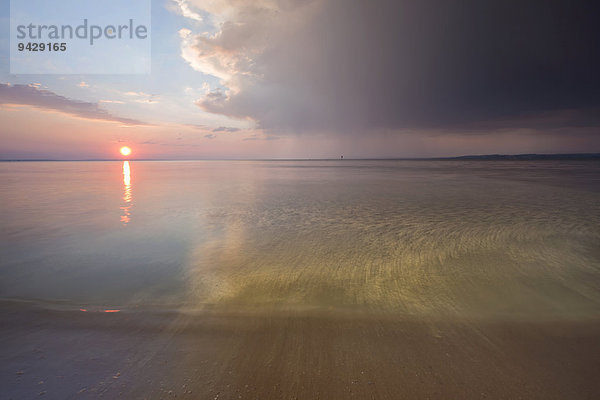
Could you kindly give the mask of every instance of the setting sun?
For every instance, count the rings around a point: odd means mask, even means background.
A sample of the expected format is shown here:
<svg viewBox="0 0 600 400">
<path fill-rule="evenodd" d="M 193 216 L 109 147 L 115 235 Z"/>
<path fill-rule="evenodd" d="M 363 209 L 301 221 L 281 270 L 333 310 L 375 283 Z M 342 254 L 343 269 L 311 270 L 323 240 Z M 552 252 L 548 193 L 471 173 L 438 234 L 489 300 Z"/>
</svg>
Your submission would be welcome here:
<svg viewBox="0 0 600 400">
<path fill-rule="evenodd" d="M 120 148 L 120 152 L 123 156 L 127 156 L 131 154 L 131 150 L 130 148 L 125 146 Z"/>
</svg>

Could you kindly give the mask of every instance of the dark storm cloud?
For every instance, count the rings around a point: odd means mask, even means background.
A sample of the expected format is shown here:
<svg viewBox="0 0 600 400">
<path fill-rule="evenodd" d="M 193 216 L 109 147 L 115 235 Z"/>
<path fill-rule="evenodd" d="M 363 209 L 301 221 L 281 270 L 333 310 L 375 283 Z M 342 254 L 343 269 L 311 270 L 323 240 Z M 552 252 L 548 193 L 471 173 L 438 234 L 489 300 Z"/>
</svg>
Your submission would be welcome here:
<svg viewBox="0 0 600 400">
<path fill-rule="evenodd" d="M 600 126 L 600 108 L 596 107 L 591 108 L 569 109 L 553 110 L 530 113 L 520 113 L 515 116 L 505 116 L 497 118 L 481 120 L 463 123 L 455 126 L 448 126 L 447 131 L 458 131 L 462 133 L 473 133 L 478 134 L 485 133 L 489 130 L 520 129 L 540 130 L 546 132 L 568 129 L 572 131 L 581 130 L 582 133 L 589 134 L 589 130 L 582 131 L 581 128 L 592 128 L 592 131 L 597 131 Z"/>
<path fill-rule="evenodd" d="M 149 125 L 146 123 L 131 119 L 115 116 L 103 109 L 96 103 L 78 101 L 58 95 L 48 90 L 40 89 L 34 85 L 13 85 L 0 83 L 0 104 L 28 105 L 42 109 L 60 112 L 87 119 L 100 120 L 115 122 L 127 125 Z"/>
<path fill-rule="evenodd" d="M 566 126 L 598 126 L 600 99 L 599 3 L 594 1 L 459 0 L 370 1 L 332 0 L 328 1 L 274 1 L 267 7 L 231 5 L 238 10 L 223 24 L 220 32 L 211 38 L 199 34 L 188 45 L 195 53 L 199 66 L 210 64 L 230 91 L 216 91 L 197 102 L 204 110 L 240 118 L 251 117 L 267 130 L 290 131 L 330 130 L 344 132 L 372 129 L 451 129 L 470 126 L 485 131 L 510 120 L 510 126 L 538 129 Z"/>
</svg>

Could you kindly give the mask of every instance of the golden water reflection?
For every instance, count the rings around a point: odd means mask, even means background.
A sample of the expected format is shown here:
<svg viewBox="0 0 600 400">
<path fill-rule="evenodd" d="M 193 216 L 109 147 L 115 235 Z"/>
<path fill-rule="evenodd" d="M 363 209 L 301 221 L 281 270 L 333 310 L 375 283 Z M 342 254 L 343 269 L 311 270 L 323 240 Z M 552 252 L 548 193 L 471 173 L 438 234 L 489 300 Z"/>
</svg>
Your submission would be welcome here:
<svg viewBox="0 0 600 400">
<path fill-rule="evenodd" d="M 123 180 L 124 190 L 122 199 L 123 203 L 120 208 L 122 212 L 120 221 L 126 226 L 130 221 L 131 215 L 132 196 L 131 183 L 131 173 L 130 166 L 128 161 L 123 161 Z"/>
</svg>

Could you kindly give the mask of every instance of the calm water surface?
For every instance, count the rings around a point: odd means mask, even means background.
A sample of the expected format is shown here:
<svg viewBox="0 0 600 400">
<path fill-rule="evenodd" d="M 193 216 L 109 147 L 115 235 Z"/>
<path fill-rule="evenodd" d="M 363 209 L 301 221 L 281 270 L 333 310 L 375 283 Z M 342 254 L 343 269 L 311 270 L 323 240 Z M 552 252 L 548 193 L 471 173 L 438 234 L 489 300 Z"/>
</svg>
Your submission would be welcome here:
<svg viewBox="0 0 600 400">
<path fill-rule="evenodd" d="M 472 318 L 548 318 L 583 319 L 600 317 L 600 163 L 592 161 L 468 161 L 341 161 L 61 162 L 0 162 L 1 234 L 0 297 L 49 302 L 67 307 L 170 308 L 197 310 L 225 307 L 255 311 L 297 309 L 318 310 L 374 310 L 400 315 L 462 316 Z"/>
</svg>

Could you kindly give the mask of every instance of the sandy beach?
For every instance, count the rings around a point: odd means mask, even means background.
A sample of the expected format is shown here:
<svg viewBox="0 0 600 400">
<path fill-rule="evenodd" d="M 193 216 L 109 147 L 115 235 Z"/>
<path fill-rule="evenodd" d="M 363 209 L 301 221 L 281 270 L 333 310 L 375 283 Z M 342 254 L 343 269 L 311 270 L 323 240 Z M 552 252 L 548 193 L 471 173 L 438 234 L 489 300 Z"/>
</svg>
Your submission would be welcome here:
<svg viewBox="0 0 600 400">
<path fill-rule="evenodd" d="M 2 320 L 11 322 L 2 326 L 2 388 L 6 399 L 52 398 L 197 399 L 397 399 L 456 398 L 593 399 L 600 390 L 597 374 L 600 356 L 600 321 L 576 322 L 507 322 L 420 320 L 366 313 L 330 312 L 306 312 L 282 315 L 247 315 L 223 311 L 192 315 L 168 312 L 124 311 L 117 313 L 87 312 L 65 309 L 64 305 L 43 305 L 19 301 L 1 303 Z"/>
</svg>

